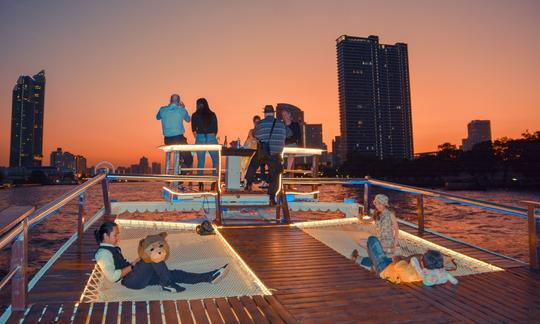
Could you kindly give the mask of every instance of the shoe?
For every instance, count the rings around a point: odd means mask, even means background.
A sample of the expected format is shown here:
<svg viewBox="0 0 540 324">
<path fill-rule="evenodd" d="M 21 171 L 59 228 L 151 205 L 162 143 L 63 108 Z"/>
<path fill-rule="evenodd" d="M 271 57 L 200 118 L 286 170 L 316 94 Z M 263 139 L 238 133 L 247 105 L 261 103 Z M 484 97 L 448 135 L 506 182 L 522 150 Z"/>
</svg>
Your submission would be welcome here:
<svg viewBox="0 0 540 324">
<path fill-rule="evenodd" d="M 351 260 L 355 261 L 355 263 L 359 255 L 359 253 L 357 249 L 354 249 L 352 252 L 351 256 Z"/>
<path fill-rule="evenodd" d="M 187 289 L 183 287 L 178 285 L 175 283 L 171 282 L 171 283 L 162 286 L 162 290 L 167 291 L 173 293 L 178 293 L 186 290 Z"/>
<path fill-rule="evenodd" d="M 224 278 L 228 271 L 228 264 L 225 264 L 225 265 L 215 271 L 214 274 L 212 274 L 210 281 L 210 283 L 214 284 L 217 283 L 223 279 L 221 278 Z"/>
</svg>

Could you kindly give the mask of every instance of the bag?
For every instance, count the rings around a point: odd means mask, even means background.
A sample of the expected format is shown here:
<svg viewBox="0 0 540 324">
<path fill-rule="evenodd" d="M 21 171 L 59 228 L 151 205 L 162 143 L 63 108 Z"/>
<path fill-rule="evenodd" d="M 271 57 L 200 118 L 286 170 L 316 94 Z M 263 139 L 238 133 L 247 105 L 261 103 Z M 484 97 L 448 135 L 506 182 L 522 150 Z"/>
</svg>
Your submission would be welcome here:
<svg viewBox="0 0 540 324">
<path fill-rule="evenodd" d="M 205 221 L 196 227 L 196 232 L 200 235 L 211 235 L 215 234 L 214 231 L 214 229 L 209 221 Z"/>
<path fill-rule="evenodd" d="M 257 141 L 257 157 L 259 161 L 266 161 L 270 159 L 271 157 L 270 145 L 270 141 L 277 119 L 276 120 L 275 118 L 268 138 L 268 142 Z"/>
</svg>

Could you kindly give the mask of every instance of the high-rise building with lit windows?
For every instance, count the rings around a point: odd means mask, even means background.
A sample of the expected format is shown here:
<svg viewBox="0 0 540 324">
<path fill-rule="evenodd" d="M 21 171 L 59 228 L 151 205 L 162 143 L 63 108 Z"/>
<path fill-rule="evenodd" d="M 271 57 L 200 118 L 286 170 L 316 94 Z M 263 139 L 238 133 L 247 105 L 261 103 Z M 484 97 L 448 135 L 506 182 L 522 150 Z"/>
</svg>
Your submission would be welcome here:
<svg viewBox="0 0 540 324">
<path fill-rule="evenodd" d="M 33 76 L 20 76 L 13 90 L 12 101 L 11 135 L 10 154 L 10 167 L 37 167 L 41 166 L 43 157 L 43 126 L 44 110 L 45 88 L 45 72 L 41 71 Z"/>
<path fill-rule="evenodd" d="M 353 152 L 365 155 L 375 156 L 381 159 L 389 158 L 400 159 L 412 159 L 413 155 L 411 108 L 407 44 L 399 43 L 392 45 L 379 44 L 378 36 L 360 37 L 342 35 L 336 41 L 337 52 L 341 140 L 339 156 L 343 162 Z"/>
</svg>

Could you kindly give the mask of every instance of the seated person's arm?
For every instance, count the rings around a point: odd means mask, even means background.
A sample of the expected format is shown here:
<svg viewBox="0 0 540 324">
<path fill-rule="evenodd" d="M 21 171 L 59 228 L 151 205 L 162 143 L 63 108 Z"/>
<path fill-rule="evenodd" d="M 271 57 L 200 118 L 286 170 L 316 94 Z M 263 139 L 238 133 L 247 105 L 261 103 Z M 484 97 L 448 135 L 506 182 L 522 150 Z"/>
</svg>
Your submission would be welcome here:
<svg viewBox="0 0 540 324">
<path fill-rule="evenodd" d="M 126 275 L 131 271 L 131 265 L 126 267 L 122 269 L 115 269 L 114 260 L 112 254 L 108 251 L 101 249 L 96 253 L 96 261 L 108 281 L 113 282 L 117 281 Z"/>
<path fill-rule="evenodd" d="M 424 279 L 424 275 L 423 270 L 419 263 L 418 259 L 416 257 L 412 257 L 410 261 L 410 262 L 413 266 L 416 271 L 422 279 Z"/>
<path fill-rule="evenodd" d="M 451 274 L 447 272 L 447 275 L 448 279 L 452 284 L 456 285 L 458 282 L 458 280 Z"/>
</svg>

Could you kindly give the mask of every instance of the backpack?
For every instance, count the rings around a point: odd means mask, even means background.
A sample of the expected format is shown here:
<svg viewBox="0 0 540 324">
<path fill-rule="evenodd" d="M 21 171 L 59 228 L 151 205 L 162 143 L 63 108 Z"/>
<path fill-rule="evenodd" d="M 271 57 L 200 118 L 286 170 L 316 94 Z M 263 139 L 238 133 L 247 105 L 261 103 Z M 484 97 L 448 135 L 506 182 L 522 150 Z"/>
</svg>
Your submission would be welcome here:
<svg viewBox="0 0 540 324">
<path fill-rule="evenodd" d="M 205 221 L 198 225 L 197 224 L 196 230 L 197 234 L 202 235 L 211 235 L 215 234 L 214 231 L 214 229 L 209 221 Z"/>
</svg>

